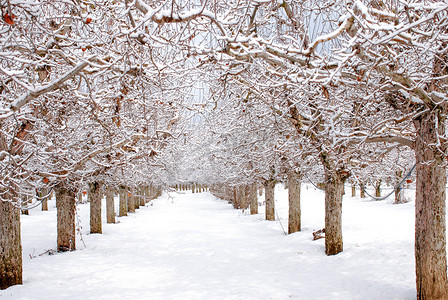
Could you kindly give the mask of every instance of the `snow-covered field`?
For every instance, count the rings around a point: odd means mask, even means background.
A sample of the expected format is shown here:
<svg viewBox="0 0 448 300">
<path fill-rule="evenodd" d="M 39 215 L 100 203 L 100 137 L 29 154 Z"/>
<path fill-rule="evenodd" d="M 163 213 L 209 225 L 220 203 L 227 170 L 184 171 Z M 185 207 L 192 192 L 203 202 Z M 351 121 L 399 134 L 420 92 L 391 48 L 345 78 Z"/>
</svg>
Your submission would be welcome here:
<svg viewBox="0 0 448 300">
<path fill-rule="evenodd" d="M 415 299 L 414 253 L 414 202 L 395 206 L 389 200 L 378 202 L 345 196 L 343 207 L 344 252 L 330 258 L 324 254 L 324 239 L 312 241 L 312 232 L 324 227 L 324 194 L 308 185 L 302 186 L 302 232 L 284 236 L 281 225 L 287 230 L 287 191 L 280 185 L 276 186 L 276 208 L 282 223 L 264 220 L 264 207 L 260 207 L 260 214 L 251 216 L 214 197 L 210 193 L 193 194 L 189 192 L 165 194 L 149 205 L 126 217 L 119 218 L 119 224 L 103 224 L 103 235 L 89 235 L 89 204 L 78 205 L 83 242 L 78 240 L 78 251 L 53 255 L 41 254 L 56 247 L 56 211 L 54 201 L 50 203 L 50 211 L 42 212 L 37 209 L 22 218 L 24 284 L 0 291 L 0 299 L 258 299 Z"/>
</svg>

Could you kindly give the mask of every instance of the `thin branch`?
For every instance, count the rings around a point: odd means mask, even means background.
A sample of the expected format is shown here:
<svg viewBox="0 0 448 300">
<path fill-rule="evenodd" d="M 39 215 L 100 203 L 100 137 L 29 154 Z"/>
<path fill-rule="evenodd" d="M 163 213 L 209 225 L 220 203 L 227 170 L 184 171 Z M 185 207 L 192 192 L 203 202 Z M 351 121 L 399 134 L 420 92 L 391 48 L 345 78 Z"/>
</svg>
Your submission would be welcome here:
<svg viewBox="0 0 448 300">
<path fill-rule="evenodd" d="M 15 112 L 28 103 L 32 100 L 44 94 L 60 88 L 63 83 L 81 72 L 85 68 L 89 65 L 88 60 L 95 56 L 91 56 L 85 61 L 79 64 L 74 68 L 66 73 L 61 77 L 57 80 L 47 85 L 41 87 L 35 90 L 20 97 L 11 104 L 10 109 Z"/>
</svg>

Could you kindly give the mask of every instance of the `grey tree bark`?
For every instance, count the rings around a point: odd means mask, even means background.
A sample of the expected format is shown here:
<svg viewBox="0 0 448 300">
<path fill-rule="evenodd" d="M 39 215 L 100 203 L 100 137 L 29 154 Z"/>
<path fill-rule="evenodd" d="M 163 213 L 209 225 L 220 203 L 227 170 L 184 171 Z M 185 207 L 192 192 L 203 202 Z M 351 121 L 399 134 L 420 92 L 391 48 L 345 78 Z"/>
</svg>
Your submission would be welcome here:
<svg viewBox="0 0 448 300">
<path fill-rule="evenodd" d="M 20 210 L 16 208 L 9 202 L 0 201 L 0 281 L 0 289 L 2 290 L 14 285 L 22 284 L 22 250 L 20 224 Z"/>
<path fill-rule="evenodd" d="M 107 187 L 106 190 L 106 209 L 107 223 L 115 223 L 115 213 L 114 208 L 115 210 L 114 199 L 114 191 L 111 187 Z"/>
<path fill-rule="evenodd" d="M 55 188 L 56 194 L 57 218 L 57 247 L 58 251 L 62 252 L 67 251 L 72 251 L 76 249 L 75 221 L 76 197 L 75 191 L 66 187 L 61 185 Z"/>
<path fill-rule="evenodd" d="M 271 179 L 265 181 L 264 185 L 265 191 L 265 208 L 266 220 L 275 220 L 275 197 L 274 193 L 275 187 L 275 180 Z"/>
<path fill-rule="evenodd" d="M 91 234 L 98 233 L 102 233 L 102 225 L 101 208 L 102 204 L 101 199 L 101 184 L 97 182 L 96 182 L 89 184 L 90 207 L 90 232 Z"/>
<path fill-rule="evenodd" d="M 301 185 L 300 176 L 297 172 L 291 171 L 288 174 L 288 190 L 289 210 L 289 214 L 288 233 L 290 234 L 301 230 L 301 212 L 300 199 Z"/>
</svg>

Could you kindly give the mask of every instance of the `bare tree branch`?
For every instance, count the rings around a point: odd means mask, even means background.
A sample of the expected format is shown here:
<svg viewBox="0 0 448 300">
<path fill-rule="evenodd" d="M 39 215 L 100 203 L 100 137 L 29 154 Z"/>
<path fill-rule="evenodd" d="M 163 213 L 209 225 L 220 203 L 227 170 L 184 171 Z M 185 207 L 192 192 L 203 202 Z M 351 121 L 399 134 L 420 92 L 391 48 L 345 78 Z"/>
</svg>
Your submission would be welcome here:
<svg viewBox="0 0 448 300">
<path fill-rule="evenodd" d="M 66 73 L 61 77 L 57 80 L 49 84 L 35 90 L 20 97 L 11 104 L 9 108 L 13 111 L 16 111 L 31 101 L 39 96 L 57 89 L 66 81 L 78 74 L 85 68 L 89 65 L 88 60 L 94 57 L 93 55 L 83 62 L 79 64 L 71 70 Z"/>
</svg>

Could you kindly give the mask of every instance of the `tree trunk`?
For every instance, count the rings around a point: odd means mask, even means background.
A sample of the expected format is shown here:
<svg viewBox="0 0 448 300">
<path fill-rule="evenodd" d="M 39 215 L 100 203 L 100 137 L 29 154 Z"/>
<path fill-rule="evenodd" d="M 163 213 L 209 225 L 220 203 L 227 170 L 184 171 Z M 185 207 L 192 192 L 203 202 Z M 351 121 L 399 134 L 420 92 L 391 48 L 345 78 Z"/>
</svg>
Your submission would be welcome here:
<svg viewBox="0 0 448 300">
<path fill-rule="evenodd" d="M 275 181 L 272 179 L 266 181 L 264 185 L 265 189 L 265 208 L 266 220 L 275 220 L 275 197 L 274 193 L 275 187 Z"/>
<path fill-rule="evenodd" d="M 240 208 L 238 192 L 238 188 L 237 187 L 234 187 L 232 188 L 233 192 L 233 196 L 232 203 L 235 209 L 239 209 Z"/>
<path fill-rule="evenodd" d="M 145 191 L 146 187 L 145 186 L 141 186 L 141 190 L 140 194 L 139 203 L 140 206 L 145 206 Z"/>
<path fill-rule="evenodd" d="M 289 212 L 288 233 L 290 234 L 301 230 L 301 215 L 300 198 L 301 184 L 299 174 L 291 170 L 288 175 L 288 192 L 289 208 Z"/>
<path fill-rule="evenodd" d="M 343 251 L 342 224 L 342 203 L 344 182 L 340 175 L 337 172 L 325 169 L 325 251 L 327 255 L 334 255 Z"/>
<path fill-rule="evenodd" d="M 151 184 L 150 187 L 150 200 L 154 200 L 157 196 L 156 197 L 157 193 L 156 188 L 154 184 Z M 191 188 L 187 188 L 188 191 Z"/>
<path fill-rule="evenodd" d="M 14 285 L 22 284 L 22 249 L 21 242 L 20 219 L 20 210 L 16 208 L 9 202 L 0 201 L 0 280 L 0 289 L 2 290 Z"/>
<path fill-rule="evenodd" d="M 114 191 L 112 188 L 108 187 L 106 189 L 106 207 L 107 223 L 115 223 L 115 214 L 114 207 L 115 209 L 114 202 Z"/>
<path fill-rule="evenodd" d="M 137 187 L 132 191 L 134 191 L 133 196 L 134 200 L 134 204 L 135 210 L 139 209 L 140 207 L 140 196 L 139 187 Z"/>
<path fill-rule="evenodd" d="M 248 207 L 248 204 L 246 196 L 246 185 L 240 185 L 238 188 L 238 194 L 240 206 L 240 208 L 244 210 L 245 209 Z"/>
<path fill-rule="evenodd" d="M 351 188 L 352 192 L 352 196 L 351 194 L 352 197 L 356 197 L 356 187 L 353 183 Z"/>
<path fill-rule="evenodd" d="M 127 210 L 128 212 L 127 203 L 127 192 L 125 187 L 124 186 L 120 186 L 119 191 L 119 217 L 123 216 L 127 216 Z"/>
<path fill-rule="evenodd" d="M 244 187 L 244 205 L 243 209 L 249 209 L 250 201 L 251 185 L 249 184 L 245 184 Z"/>
<path fill-rule="evenodd" d="M 366 185 L 363 183 L 361 183 L 360 186 L 360 198 L 366 198 L 365 189 L 366 189 Z"/>
<path fill-rule="evenodd" d="M 48 188 L 42 188 L 39 193 L 39 197 L 41 198 L 45 197 L 42 201 L 41 203 L 42 211 L 48 211 L 48 197 L 49 199 L 48 192 Z"/>
<path fill-rule="evenodd" d="M 0 291 L 14 285 L 22 284 L 22 253 L 20 221 L 20 210 L 14 206 L 11 202 L 0 200 Z M 7 149 L 6 140 L 3 133 L 0 133 L 0 151 Z M 2 189 L 3 197 L 6 197 L 6 191 Z"/>
<path fill-rule="evenodd" d="M 131 189 L 129 189 L 128 191 L 127 189 L 128 208 L 128 212 L 135 213 L 135 198 Z"/>
<path fill-rule="evenodd" d="M 102 204 L 101 197 L 101 184 L 97 182 L 89 184 L 90 207 L 90 234 L 98 233 L 102 233 L 102 225 L 101 208 Z"/>
<path fill-rule="evenodd" d="M 380 181 L 376 183 L 375 190 L 375 197 L 381 197 L 381 180 L 378 180 Z"/>
<path fill-rule="evenodd" d="M 225 201 L 226 199 L 229 203 L 234 204 L 234 188 L 232 187 L 227 186 L 223 189 L 225 189 Z"/>
<path fill-rule="evenodd" d="M 149 202 L 150 192 L 150 188 L 147 184 L 144 188 L 144 202 L 143 206 L 144 205 Z M 180 184 L 181 192 L 183 189 L 182 184 L 181 186 Z"/>
<path fill-rule="evenodd" d="M 75 222 L 75 217 L 76 195 L 74 191 L 65 187 L 61 186 L 56 188 L 56 195 L 57 217 L 57 247 L 58 251 L 62 252 L 67 251 L 72 251 L 76 249 Z"/>
<path fill-rule="evenodd" d="M 445 131 L 445 118 L 436 111 L 423 114 L 414 121 L 417 132 L 415 147 L 417 169 L 415 212 L 416 216 L 415 223 L 415 251 L 416 273 L 417 299 L 448 299 L 446 244 L 445 202 L 446 174 L 445 159 L 442 151 L 434 146 L 439 144 L 438 135 L 443 135 Z"/>
<path fill-rule="evenodd" d="M 405 198 L 404 197 L 402 186 L 397 188 L 396 189 L 394 193 L 395 197 L 395 204 L 401 204 L 407 202 Z M 399 170 L 395 172 L 396 180 L 397 185 L 400 181 L 403 175 L 403 171 L 401 170 Z"/>
<path fill-rule="evenodd" d="M 258 202 L 257 189 L 257 185 L 258 184 L 254 183 L 250 185 L 249 201 L 250 203 L 250 213 L 253 214 L 258 214 Z"/>
<path fill-rule="evenodd" d="M 28 202 L 28 197 L 27 195 L 23 195 L 21 196 L 22 206 L 25 206 L 25 208 Z M 23 210 L 20 212 L 24 215 L 29 215 L 29 210 L 25 209 L 26 210 Z"/>
<path fill-rule="evenodd" d="M 401 204 L 406 202 L 403 196 L 403 192 L 401 187 L 398 187 L 395 191 L 394 193 L 395 197 L 395 204 Z"/>
</svg>

